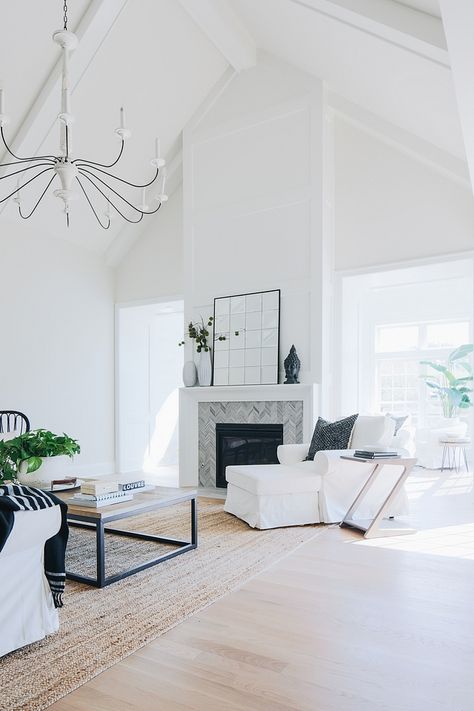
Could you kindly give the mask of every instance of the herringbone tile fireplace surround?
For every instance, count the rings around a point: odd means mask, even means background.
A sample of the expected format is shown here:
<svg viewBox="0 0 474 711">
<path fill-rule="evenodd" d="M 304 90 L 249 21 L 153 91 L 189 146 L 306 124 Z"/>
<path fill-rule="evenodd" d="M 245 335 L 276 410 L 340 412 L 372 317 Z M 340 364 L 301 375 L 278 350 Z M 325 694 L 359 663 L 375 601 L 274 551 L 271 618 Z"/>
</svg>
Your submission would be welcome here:
<svg viewBox="0 0 474 711">
<path fill-rule="evenodd" d="M 222 423 L 239 424 L 243 423 L 264 424 L 283 424 L 283 439 L 285 443 L 301 443 L 303 439 L 303 401 L 248 401 L 226 402 L 200 402 L 198 408 L 198 420 L 199 484 L 205 488 L 216 487 L 216 423 Z"/>
<path fill-rule="evenodd" d="M 309 441 L 317 411 L 316 402 L 317 386 L 313 384 L 301 384 L 279 385 L 193 387 L 180 389 L 180 486 L 216 487 L 216 424 L 283 424 L 283 442 L 288 444 Z"/>
</svg>

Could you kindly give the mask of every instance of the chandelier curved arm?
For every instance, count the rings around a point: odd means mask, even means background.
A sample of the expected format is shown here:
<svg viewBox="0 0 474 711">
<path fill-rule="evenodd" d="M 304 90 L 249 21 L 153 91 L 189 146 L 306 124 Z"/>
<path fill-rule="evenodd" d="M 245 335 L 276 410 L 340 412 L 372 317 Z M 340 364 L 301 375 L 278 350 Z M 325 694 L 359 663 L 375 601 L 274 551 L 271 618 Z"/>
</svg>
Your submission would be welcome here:
<svg viewBox="0 0 474 711">
<path fill-rule="evenodd" d="M 113 163 L 109 164 L 103 164 L 92 161 L 85 159 L 76 159 L 70 162 L 75 163 L 85 163 L 88 167 L 97 166 L 104 168 L 110 168 L 116 165 L 120 159 L 123 153 L 125 141 L 122 139 L 121 143 L 121 147 L 118 155 L 116 159 Z"/>
<path fill-rule="evenodd" d="M 91 176 L 96 180 L 103 184 L 106 188 L 115 194 L 120 199 L 128 205 L 134 210 L 142 215 L 148 215 L 155 214 L 161 206 L 161 202 L 157 209 L 150 211 L 146 211 L 142 210 L 134 205 L 99 177 L 92 173 L 88 171 L 83 169 L 79 169 L 80 174 L 87 178 L 91 182 L 95 185 L 95 186 L 99 191 L 99 187 L 86 175 L 87 172 Z M 107 196 L 103 195 L 107 198 L 108 200 Z"/>
<path fill-rule="evenodd" d="M 24 161 L 29 162 L 36 160 L 47 160 L 49 159 L 56 163 L 56 157 L 52 155 L 38 156 L 27 158 L 21 158 L 13 153 L 6 141 L 3 129 L 3 126 L 0 126 L 0 134 L 4 145 L 8 153 L 16 159 L 20 161 Z"/>
<path fill-rule="evenodd" d="M 91 165 L 84 165 L 81 163 L 77 164 L 78 169 L 86 168 L 90 168 L 94 170 L 104 174 L 129 186 L 142 189 L 148 187 L 154 183 L 158 177 L 159 173 L 159 169 L 157 166 L 155 175 L 151 181 L 147 183 L 143 184 L 136 184 L 125 180 L 119 177 L 105 171 L 100 168 L 95 167 Z M 98 179 L 100 177 L 96 176 Z"/>
<path fill-rule="evenodd" d="M 30 163 L 35 160 L 44 160 L 49 164 L 55 164 L 55 161 L 51 160 L 48 158 L 36 157 L 38 158 L 26 159 L 22 159 L 7 163 L 0 163 L 0 169 L 8 167 L 17 166 L 18 166 L 23 163 Z"/>
<path fill-rule="evenodd" d="M 56 176 L 56 174 L 54 174 L 49 181 L 46 186 L 36 203 L 31 211 L 28 215 L 23 215 L 20 203 L 18 206 L 19 213 L 22 218 L 25 219 L 29 219 L 33 214 L 36 210 L 39 204 L 52 183 Z"/>
<path fill-rule="evenodd" d="M 76 175 L 76 179 L 79 184 L 82 191 L 91 209 L 95 216 L 97 221 L 101 227 L 105 230 L 109 229 L 111 223 L 110 216 L 108 219 L 108 224 L 105 226 L 100 219 L 82 183 L 80 179 Z"/>
<path fill-rule="evenodd" d="M 98 185 L 95 184 L 93 180 L 86 175 L 80 174 L 89 181 L 95 188 L 107 201 L 123 219 L 132 224 L 138 224 L 144 218 L 144 213 L 134 208 L 139 212 L 140 212 L 140 216 L 138 220 L 133 220 L 124 215 L 121 211 L 110 199 L 101 189 Z M 121 197 L 117 192 L 116 194 Z"/>
<path fill-rule="evenodd" d="M 143 215 L 145 213 L 138 208 L 114 189 L 98 176 L 85 169 L 79 168 L 79 173 L 85 177 L 99 189 L 99 188 L 91 179 L 88 175 L 93 177 L 96 180 L 103 184 L 108 190 L 112 192 L 120 199 L 137 212 Z M 107 196 L 103 195 L 107 198 L 108 200 Z"/>
<path fill-rule="evenodd" d="M 47 166 L 49 167 L 49 163 L 37 163 L 24 168 L 21 168 L 23 169 L 8 174 L 0 177 L 0 180 L 6 179 L 15 175 L 16 175 L 27 172 L 29 170 L 40 167 Z"/>
<path fill-rule="evenodd" d="M 28 180 L 28 181 L 21 186 L 21 190 L 22 189 L 39 177 L 43 174 L 49 171 L 55 169 L 52 167 L 48 167 Z M 5 197 L 0 200 L 0 204 L 8 200 L 9 199 L 18 192 L 18 188 L 14 188 L 16 189 L 11 193 Z"/>
</svg>

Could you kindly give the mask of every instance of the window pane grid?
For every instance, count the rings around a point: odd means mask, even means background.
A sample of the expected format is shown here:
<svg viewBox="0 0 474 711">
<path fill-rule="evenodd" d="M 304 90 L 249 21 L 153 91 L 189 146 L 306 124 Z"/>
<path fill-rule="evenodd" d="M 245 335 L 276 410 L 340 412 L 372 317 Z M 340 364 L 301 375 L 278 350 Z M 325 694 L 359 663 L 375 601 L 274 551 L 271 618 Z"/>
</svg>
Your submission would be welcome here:
<svg viewBox="0 0 474 711">
<path fill-rule="evenodd" d="M 439 403 L 431 397 L 420 375 L 426 372 L 426 366 L 419 365 L 421 360 L 444 362 L 451 351 L 461 344 L 471 342 L 469 319 L 459 319 L 455 321 L 414 323 L 376 326 L 375 331 L 376 397 L 376 405 L 378 410 L 384 413 L 401 414 L 411 414 L 414 424 L 432 425 L 440 415 Z"/>
</svg>

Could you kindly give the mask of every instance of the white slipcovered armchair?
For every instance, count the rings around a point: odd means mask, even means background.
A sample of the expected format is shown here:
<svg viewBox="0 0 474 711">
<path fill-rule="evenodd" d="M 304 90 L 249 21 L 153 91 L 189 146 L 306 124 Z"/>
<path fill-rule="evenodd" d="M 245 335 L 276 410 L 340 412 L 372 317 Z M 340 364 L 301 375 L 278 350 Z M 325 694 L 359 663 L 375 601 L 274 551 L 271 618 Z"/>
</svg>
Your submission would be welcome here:
<svg viewBox="0 0 474 711">
<path fill-rule="evenodd" d="M 41 639 L 59 628 L 58 612 L 55 608 L 49 584 L 45 576 L 43 560 L 45 542 L 59 531 L 61 524 L 61 513 L 59 505 L 36 511 L 19 511 L 14 514 L 15 518 L 13 528 L 0 554 L 0 578 L 2 582 L 0 596 L 0 657 L 14 650 Z"/>
<path fill-rule="evenodd" d="M 340 457 L 352 455 L 355 449 L 379 446 L 395 447 L 402 456 L 410 456 L 410 433 L 400 430 L 395 439 L 393 419 L 383 416 L 359 416 L 354 427 L 350 450 L 329 450 L 317 452 L 314 460 L 306 461 L 310 444 L 280 445 L 277 454 L 280 465 L 252 465 L 227 467 L 226 474 L 228 485 L 225 510 L 247 522 L 250 526 L 263 529 L 284 526 L 317 523 L 336 523 L 342 520 L 373 469 L 373 462 L 351 461 Z M 399 476 L 401 467 L 391 465 L 384 468 L 384 474 L 371 489 L 358 513 L 359 518 L 372 518 L 384 500 L 390 483 Z M 389 515 L 402 515 L 408 513 L 406 492 L 402 491 Z M 400 445 L 401 441 L 407 445 L 406 449 Z"/>
</svg>

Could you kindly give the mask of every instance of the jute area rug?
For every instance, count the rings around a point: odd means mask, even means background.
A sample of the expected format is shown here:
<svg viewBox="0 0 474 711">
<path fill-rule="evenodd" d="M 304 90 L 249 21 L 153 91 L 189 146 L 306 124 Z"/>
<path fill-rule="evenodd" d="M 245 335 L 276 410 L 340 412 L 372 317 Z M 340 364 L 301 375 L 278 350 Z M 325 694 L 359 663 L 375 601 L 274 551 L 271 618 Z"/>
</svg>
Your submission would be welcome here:
<svg viewBox="0 0 474 711">
<path fill-rule="evenodd" d="M 318 534 L 321 528 L 310 526 L 258 531 L 223 511 L 223 501 L 199 499 L 199 544 L 198 548 L 100 590 L 71 581 L 67 582 L 65 605 L 60 611 L 60 632 L 0 659 L 0 708 L 4 711 L 38 711 L 45 708 L 193 614 L 244 583 L 256 574 Z M 189 503 L 127 520 L 128 528 L 179 538 L 189 536 Z M 157 555 L 158 544 L 115 536 L 107 538 L 107 573 L 117 572 Z M 88 574 L 94 574 L 95 546 L 93 533 L 72 528 L 68 548 L 68 568 Z"/>
</svg>

